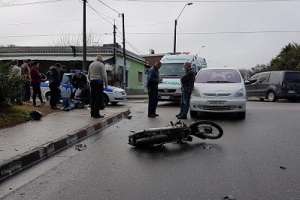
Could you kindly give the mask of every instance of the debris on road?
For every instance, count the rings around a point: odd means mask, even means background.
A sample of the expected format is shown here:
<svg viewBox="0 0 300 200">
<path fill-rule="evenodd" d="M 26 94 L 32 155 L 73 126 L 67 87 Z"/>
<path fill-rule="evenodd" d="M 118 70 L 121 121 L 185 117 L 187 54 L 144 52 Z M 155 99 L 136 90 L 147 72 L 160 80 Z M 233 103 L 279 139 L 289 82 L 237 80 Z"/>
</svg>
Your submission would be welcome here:
<svg viewBox="0 0 300 200">
<path fill-rule="evenodd" d="M 224 196 L 223 199 L 224 200 L 237 200 L 231 195 L 226 195 L 228 196 Z"/>
<path fill-rule="evenodd" d="M 204 150 L 208 150 L 212 149 L 212 145 L 211 144 L 203 143 L 201 145 Z"/>
<path fill-rule="evenodd" d="M 282 166 L 280 166 L 280 169 L 284 170 L 288 169 L 286 167 Z"/>
<path fill-rule="evenodd" d="M 75 148 L 77 151 L 82 151 L 87 149 L 87 148 L 86 144 L 77 144 L 76 143 Z"/>
<path fill-rule="evenodd" d="M 128 114 L 127 119 L 131 120 L 133 118 L 131 117 L 133 116 L 129 115 Z"/>
</svg>

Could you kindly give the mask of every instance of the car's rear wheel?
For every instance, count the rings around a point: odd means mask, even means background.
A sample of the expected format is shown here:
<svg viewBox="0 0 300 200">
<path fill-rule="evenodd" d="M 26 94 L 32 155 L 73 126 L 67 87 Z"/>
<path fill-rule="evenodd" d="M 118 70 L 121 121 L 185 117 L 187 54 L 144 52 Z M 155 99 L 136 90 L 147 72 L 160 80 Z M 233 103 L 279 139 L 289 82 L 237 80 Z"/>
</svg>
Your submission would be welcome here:
<svg viewBox="0 0 300 200">
<path fill-rule="evenodd" d="M 270 91 L 267 93 L 267 97 L 268 101 L 275 102 L 277 98 L 275 92 L 271 91 Z"/>
</svg>

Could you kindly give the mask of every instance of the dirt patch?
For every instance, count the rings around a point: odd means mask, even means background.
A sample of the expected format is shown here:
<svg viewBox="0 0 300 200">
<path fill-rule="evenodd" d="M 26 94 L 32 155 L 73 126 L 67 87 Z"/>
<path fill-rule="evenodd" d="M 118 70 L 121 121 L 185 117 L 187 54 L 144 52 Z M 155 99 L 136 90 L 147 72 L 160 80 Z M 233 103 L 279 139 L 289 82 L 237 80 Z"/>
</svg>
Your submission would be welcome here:
<svg viewBox="0 0 300 200">
<path fill-rule="evenodd" d="M 49 114 L 54 112 L 58 112 L 60 110 L 53 110 L 47 105 L 46 104 L 39 107 L 34 107 L 30 104 L 25 104 L 23 105 L 18 105 L 1 107 L 0 112 L 0 129 L 9 127 L 14 126 L 18 124 L 26 122 L 30 120 L 31 120 L 29 112 L 33 111 L 38 111 L 42 113 L 43 117 Z"/>
</svg>

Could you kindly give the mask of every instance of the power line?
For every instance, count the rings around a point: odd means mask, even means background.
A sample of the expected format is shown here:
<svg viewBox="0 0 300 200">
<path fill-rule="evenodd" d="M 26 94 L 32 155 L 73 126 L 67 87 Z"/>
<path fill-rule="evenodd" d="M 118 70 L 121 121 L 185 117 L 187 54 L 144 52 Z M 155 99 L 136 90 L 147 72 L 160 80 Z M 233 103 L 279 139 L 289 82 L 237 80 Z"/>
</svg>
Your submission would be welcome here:
<svg viewBox="0 0 300 200">
<path fill-rule="evenodd" d="M 89 4 L 91 3 L 89 3 L 86 5 L 98 15 L 96 16 L 98 16 L 106 22 L 110 24 L 110 25 L 114 25 L 112 22 L 107 19 L 102 15 L 93 7 Z"/>
<path fill-rule="evenodd" d="M 60 36 L 58 37 L 65 36 L 72 36 L 70 35 L 79 36 L 83 35 L 80 33 L 56 33 L 54 34 L 33 34 L 13 35 L 0 36 L 0 38 L 17 38 L 34 37 L 55 37 Z M 106 33 L 97 33 L 97 35 L 106 35 Z"/>
<path fill-rule="evenodd" d="M 266 3 L 283 2 L 300 2 L 299 0 L 194 0 L 191 2 L 196 3 Z M 188 1 L 182 0 L 115 0 L 113 1 L 123 2 L 127 2 L 144 3 L 184 3 L 182 2 L 186 3 Z"/>
<path fill-rule="evenodd" d="M 115 12 L 119 15 L 122 13 L 120 12 L 114 8 L 110 6 L 106 3 L 101 0 L 97 0 L 98 2 L 102 4 L 106 7 Z"/>
<path fill-rule="evenodd" d="M 9 7 L 24 6 L 32 5 L 41 4 L 45 4 L 52 3 L 61 2 L 64 0 L 47 0 L 43 1 L 39 1 L 29 2 L 24 3 L 12 4 L 4 4 L 0 6 L 0 8 Z"/>
<path fill-rule="evenodd" d="M 179 35 L 211 35 L 228 34 L 256 34 L 273 33 L 300 33 L 300 30 L 264 30 L 260 31 L 232 31 L 214 32 L 183 32 L 177 34 Z M 126 34 L 135 35 L 173 35 L 173 33 L 154 32 L 130 32 Z"/>
<path fill-rule="evenodd" d="M 141 50 L 136 47 L 130 42 L 128 40 L 128 39 L 124 42 L 131 47 L 137 54 L 143 54 Z M 117 34 L 116 36 L 120 39 L 122 39 L 122 37 Z"/>
</svg>

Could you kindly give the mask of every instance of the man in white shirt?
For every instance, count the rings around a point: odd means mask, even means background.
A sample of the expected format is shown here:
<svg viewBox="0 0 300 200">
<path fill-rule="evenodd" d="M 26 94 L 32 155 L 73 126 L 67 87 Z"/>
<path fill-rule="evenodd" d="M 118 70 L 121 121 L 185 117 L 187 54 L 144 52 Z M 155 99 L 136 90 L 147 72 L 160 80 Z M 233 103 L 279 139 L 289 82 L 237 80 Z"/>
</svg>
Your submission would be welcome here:
<svg viewBox="0 0 300 200">
<path fill-rule="evenodd" d="M 107 82 L 107 75 L 104 63 L 103 64 L 103 59 L 99 54 L 94 62 L 93 62 L 89 65 L 88 74 L 88 79 L 90 83 L 90 89 L 91 93 L 90 97 L 91 115 L 92 118 L 102 118 L 105 116 L 100 115 L 100 106 L 104 104 L 103 103 L 104 100 L 102 95 L 104 87 L 107 87 L 108 83 Z"/>
</svg>

